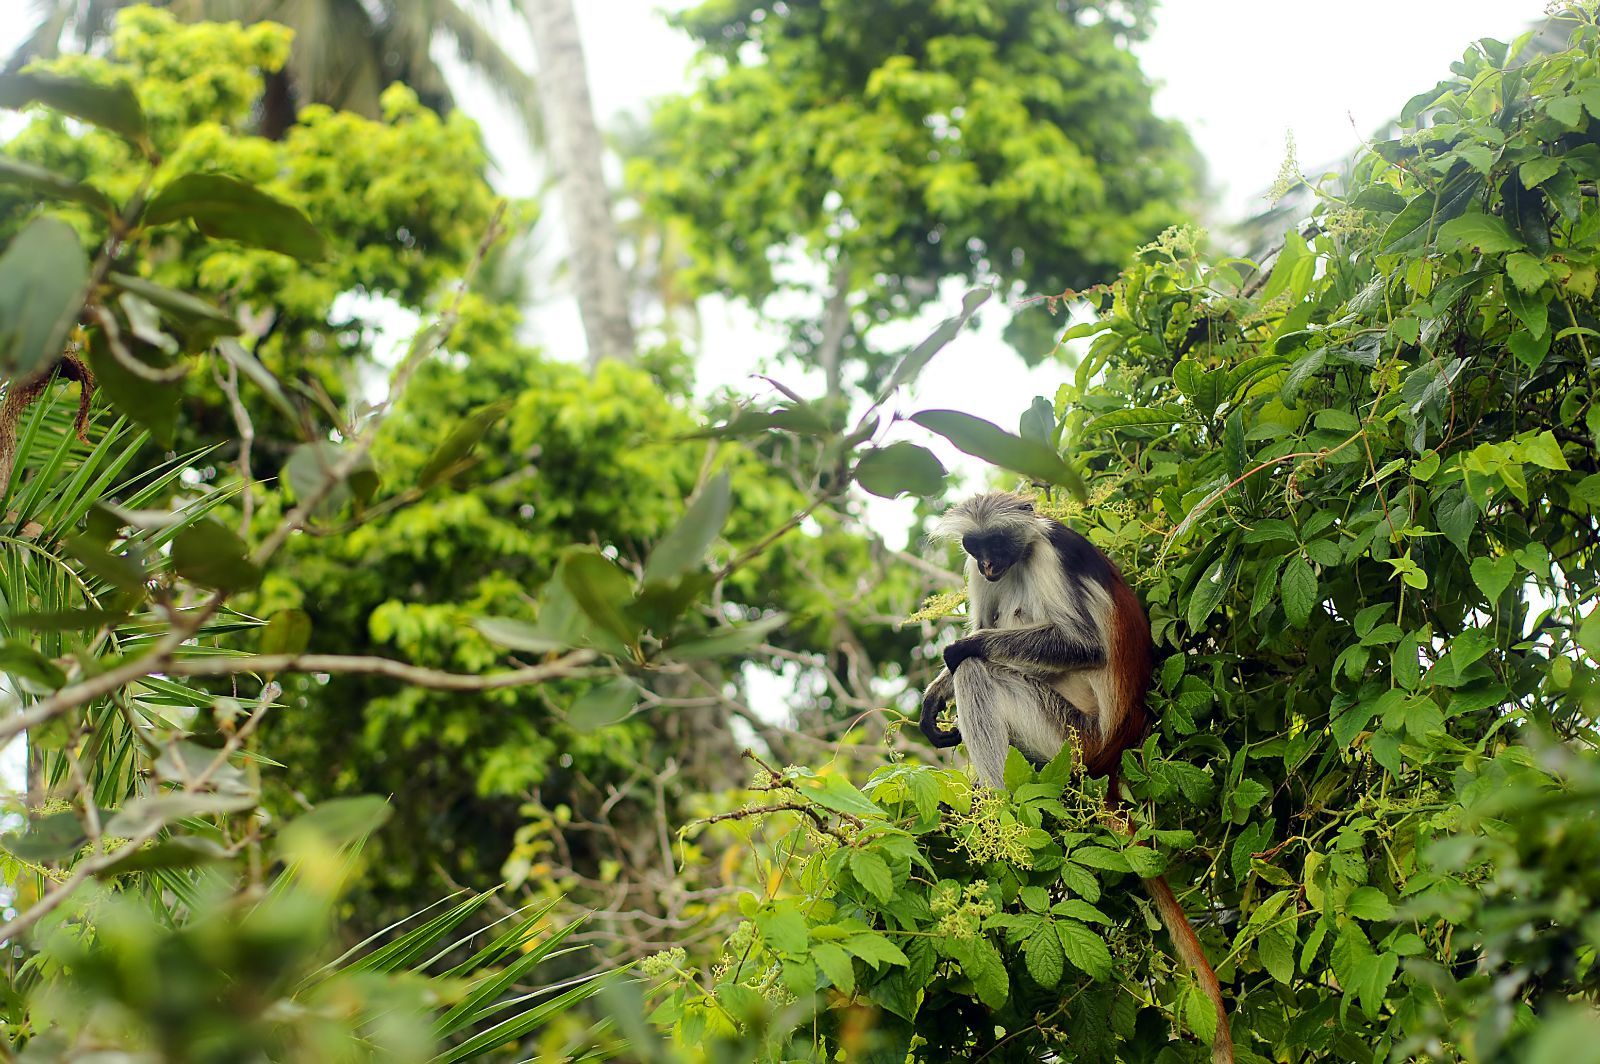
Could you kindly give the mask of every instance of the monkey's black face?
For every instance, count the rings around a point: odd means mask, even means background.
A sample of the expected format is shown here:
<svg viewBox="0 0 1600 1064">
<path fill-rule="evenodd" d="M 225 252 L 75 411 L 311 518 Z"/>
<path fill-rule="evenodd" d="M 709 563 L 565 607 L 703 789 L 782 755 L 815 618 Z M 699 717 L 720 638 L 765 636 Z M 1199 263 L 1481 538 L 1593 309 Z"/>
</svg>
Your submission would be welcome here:
<svg viewBox="0 0 1600 1064">
<path fill-rule="evenodd" d="M 966 553 L 976 561 L 980 573 L 991 582 L 1000 580 L 1007 571 L 1025 556 L 1028 545 L 1022 537 L 1004 532 L 981 532 L 966 535 L 962 539 L 962 546 Z"/>
</svg>

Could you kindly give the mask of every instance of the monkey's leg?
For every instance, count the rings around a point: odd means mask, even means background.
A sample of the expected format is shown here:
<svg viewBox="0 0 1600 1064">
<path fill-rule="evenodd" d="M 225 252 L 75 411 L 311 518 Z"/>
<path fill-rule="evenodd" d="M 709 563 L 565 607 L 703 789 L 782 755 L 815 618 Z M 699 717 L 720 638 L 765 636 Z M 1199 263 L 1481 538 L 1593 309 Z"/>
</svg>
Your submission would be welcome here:
<svg viewBox="0 0 1600 1064">
<path fill-rule="evenodd" d="M 1085 744 L 1090 743 L 1092 723 L 1059 693 L 1013 669 L 976 659 L 967 659 L 954 674 L 958 720 L 963 739 L 982 783 L 996 789 L 1004 786 L 1004 766 L 1009 746 L 1015 746 L 1035 764 L 1052 759 L 1067 741 L 1070 727 L 1085 729 Z"/>
</svg>

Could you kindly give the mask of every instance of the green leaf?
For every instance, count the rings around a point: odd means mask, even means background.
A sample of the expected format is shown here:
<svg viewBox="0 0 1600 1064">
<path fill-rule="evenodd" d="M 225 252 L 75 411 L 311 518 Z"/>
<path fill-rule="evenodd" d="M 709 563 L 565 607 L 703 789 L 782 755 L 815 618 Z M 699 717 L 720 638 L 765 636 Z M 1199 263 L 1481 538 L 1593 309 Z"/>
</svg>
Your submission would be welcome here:
<svg viewBox="0 0 1600 1064">
<path fill-rule="evenodd" d="M 92 187 L 55 172 L 0 154 L 0 184 L 18 185 L 57 199 L 76 202 L 104 215 L 115 215 L 115 208 L 103 193 Z"/>
<path fill-rule="evenodd" d="M 288 654 L 301 654 L 308 645 L 312 629 L 311 617 L 304 611 L 297 609 L 286 609 L 275 612 L 262 630 L 258 651 L 265 655 Z"/>
<path fill-rule="evenodd" d="M 1550 279 L 1543 263 L 1537 257 L 1518 251 L 1508 256 L 1506 260 L 1506 273 L 1517 288 L 1525 292 L 1535 292 Z"/>
<path fill-rule="evenodd" d="M 858 882 L 881 901 L 889 901 L 894 895 L 893 877 L 887 864 L 881 856 L 872 850 L 850 850 L 848 862 L 851 871 Z"/>
<path fill-rule="evenodd" d="M 1085 494 L 1081 478 L 1050 446 L 1011 435 L 988 421 L 953 410 L 928 410 L 911 416 L 913 422 L 944 437 L 964 452 L 1037 481 L 1065 486 L 1081 499 Z"/>
<path fill-rule="evenodd" d="M 82 308 L 89 276 L 89 262 L 72 228 L 58 219 L 39 216 L 22 229 L 0 255 L 0 378 L 23 381 L 51 367 L 62 354 L 68 333 Z"/>
<path fill-rule="evenodd" d="M 22 678 L 42 688 L 54 690 L 66 685 L 66 677 L 62 670 L 36 649 L 28 644 L 13 640 L 0 644 L 0 672 L 9 676 Z"/>
<path fill-rule="evenodd" d="M 589 689 L 577 698 L 567 711 L 567 723 L 578 732 L 587 733 L 621 722 L 629 716 L 638 702 L 638 690 L 631 681 L 619 678 Z"/>
<path fill-rule="evenodd" d="M 1542 338 L 1548 327 L 1548 305 L 1550 296 L 1542 290 L 1535 292 L 1526 292 L 1515 286 L 1504 286 L 1504 295 L 1507 305 L 1512 312 L 1525 326 L 1534 339 Z"/>
<path fill-rule="evenodd" d="M 803 954 L 808 950 L 809 937 L 805 920 L 792 901 L 781 901 L 756 916 L 755 924 L 763 939 L 778 953 Z"/>
<path fill-rule="evenodd" d="M 1542 156 L 1523 163 L 1518 169 L 1518 175 L 1524 189 L 1533 189 L 1556 173 L 1561 165 L 1561 159 Z"/>
<path fill-rule="evenodd" d="M 200 586 L 229 593 L 251 590 L 260 585 L 262 570 L 250 560 L 248 549 L 242 539 L 232 530 L 214 519 L 207 518 L 183 529 L 173 541 L 171 554 L 173 567 L 178 574 Z"/>
<path fill-rule="evenodd" d="M 1256 946 L 1258 956 L 1265 968 L 1277 982 L 1286 984 L 1292 982 L 1295 969 L 1295 955 L 1297 942 L 1295 920 L 1286 919 L 1284 923 L 1266 929 L 1257 937 Z"/>
<path fill-rule="evenodd" d="M 866 491 L 881 498 L 892 499 L 907 493 L 921 497 L 937 496 L 943 491 L 946 471 L 939 459 L 925 448 L 908 442 L 896 442 L 885 447 L 872 449 L 861 458 L 855 470 L 855 479 Z"/>
<path fill-rule="evenodd" d="M 597 625 L 629 646 L 636 644 L 639 634 L 639 626 L 627 617 L 626 608 L 632 600 L 631 582 L 619 567 L 595 548 L 581 547 L 567 549 L 558 568 L 558 576 L 570 592 L 584 614 Z"/>
<path fill-rule="evenodd" d="M 877 932 L 861 932 L 842 940 L 840 944 L 851 953 L 869 963 L 876 969 L 884 965 L 907 966 L 911 963 L 905 953 L 891 941 Z"/>
<path fill-rule="evenodd" d="M 137 144 L 144 141 L 146 134 L 145 116 L 132 89 L 124 84 L 97 84 L 77 78 L 43 71 L 0 75 L 0 107 L 15 109 L 34 103 L 116 133 Z"/>
<path fill-rule="evenodd" d="M 841 947 L 831 942 L 813 942 L 810 955 L 822 972 L 839 991 L 847 996 L 853 995 L 855 990 L 855 980 L 852 957 Z"/>
<path fill-rule="evenodd" d="M 284 834 L 304 837 L 313 835 L 326 845 L 340 848 L 357 843 L 382 827 L 391 817 L 393 810 L 386 798 L 376 795 L 358 795 L 353 797 L 331 799 L 318 803 L 311 811 L 292 820 L 283 829 Z"/>
<path fill-rule="evenodd" d="M 324 259 L 327 249 L 322 236 L 301 211 L 234 177 L 213 173 L 192 173 L 178 177 L 159 192 L 146 207 L 141 222 L 152 226 L 189 219 L 208 237 L 226 239 L 278 252 L 308 263 Z"/>
<path fill-rule="evenodd" d="M 107 879 L 130 873 L 196 868 L 202 865 L 221 863 L 230 860 L 232 855 L 218 843 L 210 839 L 196 836 L 178 836 L 143 847 L 96 871 L 96 878 Z"/>
<path fill-rule="evenodd" d="M 571 645 L 569 641 L 557 635 L 546 632 L 536 625 L 510 618 L 496 617 L 481 617 L 473 620 L 473 626 L 486 638 L 495 644 L 526 653 L 541 654 L 563 650 Z"/>
<path fill-rule="evenodd" d="M 1360 919 L 1372 921 L 1391 921 L 1395 915 L 1395 908 L 1386 896 L 1375 887 L 1363 886 L 1352 892 L 1347 902 L 1346 908 L 1350 915 Z"/>
<path fill-rule="evenodd" d="M 1207 567 L 1190 594 L 1187 606 L 1186 617 L 1191 631 L 1200 631 L 1207 620 L 1231 589 L 1242 560 L 1242 553 L 1238 547 L 1232 547 Z"/>
<path fill-rule="evenodd" d="M 1298 628 L 1306 625 L 1319 599 L 1318 579 L 1310 563 L 1300 554 L 1291 557 L 1284 570 L 1280 584 L 1282 592 L 1285 615 L 1291 625 Z"/>
<path fill-rule="evenodd" d="M 1200 1041 L 1206 1044 L 1213 1044 L 1216 1038 L 1219 1019 L 1215 1004 L 1199 986 L 1194 984 L 1186 984 L 1182 993 L 1182 1001 L 1184 1022 Z"/>
<path fill-rule="evenodd" d="M 1556 471 L 1570 471 L 1570 467 L 1564 455 L 1560 444 L 1549 429 L 1534 434 L 1525 436 L 1517 441 L 1516 457 L 1521 461 Z"/>
<path fill-rule="evenodd" d="M 162 794 L 131 799 L 105 824 L 106 834 L 132 836 L 151 827 L 190 817 L 233 814 L 255 807 L 257 800 L 253 794 L 243 793 L 194 794 L 177 791 Z"/>
<path fill-rule="evenodd" d="M 300 444 L 292 451 L 284 469 L 284 476 L 297 502 L 305 502 L 322 489 L 325 482 L 341 470 L 347 456 L 347 445 L 326 441 Z M 369 500 L 376 491 L 378 480 L 369 455 L 363 455 L 354 467 L 335 483 L 313 510 L 313 516 L 325 518 L 334 515 L 353 499 Z"/>
<path fill-rule="evenodd" d="M 925 339 L 904 358 L 896 368 L 885 390 L 884 395 L 901 385 L 914 381 L 928 362 L 955 338 L 977 310 L 993 294 L 989 288 L 970 289 L 963 297 L 962 310 L 959 315 L 946 319 Z"/>
<path fill-rule="evenodd" d="M 644 570 L 645 584 L 665 582 L 698 566 L 726 523 L 731 507 L 730 475 L 725 471 L 711 479 L 688 507 L 682 519 L 661 540 L 651 552 Z"/>
<path fill-rule="evenodd" d="M 73 855 L 88 838 L 77 815 L 69 810 L 30 820 L 26 834 L 0 836 L 0 845 L 17 858 L 34 862 L 53 860 Z"/>
<path fill-rule="evenodd" d="M 986 936 L 968 940 L 948 940 L 947 950 L 959 963 L 963 971 L 972 982 L 979 999 L 991 1009 L 1000 1009 L 1009 997 L 1009 977 L 1003 960 L 999 952 Z"/>
<path fill-rule="evenodd" d="M 1064 973 L 1064 951 L 1052 923 L 1046 921 L 1038 932 L 1028 938 L 1024 947 L 1025 960 L 1030 974 L 1042 987 L 1054 987 L 1059 983 Z"/>
<path fill-rule="evenodd" d="M 1498 216 L 1480 213 L 1469 213 L 1444 223 L 1439 229 L 1437 243 L 1441 250 L 1471 249 L 1486 254 L 1493 254 L 1517 250 L 1524 246 L 1523 241 L 1516 236 L 1504 220 Z"/>
<path fill-rule="evenodd" d="M 1516 571 L 1516 562 L 1506 555 L 1495 559 L 1479 557 L 1472 560 L 1470 570 L 1473 580 L 1491 605 L 1497 603 L 1501 595 L 1509 585 Z"/>
<path fill-rule="evenodd" d="M 885 810 L 869 799 L 846 778 L 835 773 L 825 776 L 811 776 L 796 781 L 802 792 L 813 801 L 827 809 L 860 817 L 882 817 L 886 815 Z"/>
<path fill-rule="evenodd" d="M 772 633 L 784 627 L 789 621 L 789 615 L 779 613 L 741 626 L 727 626 L 696 634 L 696 638 L 687 639 L 683 642 L 669 641 L 664 648 L 664 653 L 673 660 L 688 661 L 745 653 L 764 643 Z"/>
<path fill-rule="evenodd" d="M 1019 422 L 1019 435 L 1025 439 L 1030 439 L 1048 446 L 1053 446 L 1053 439 L 1057 422 L 1053 403 L 1045 397 L 1035 396 L 1029 408 L 1023 414 Z"/>
<path fill-rule="evenodd" d="M 1512 333 L 1507 342 L 1508 346 L 1517 359 L 1525 365 L 1530 371 L 1535 370 L 1542 364 L 1549 351 L 1551 344 L 1551 337 L 1548 330 L 1537 337 L 1526 331 L 1519 330 Z"/>
<path fill-rule="evenodd" d="M 1098 981 L 1110 977 L 1113 965 L 1110 952 L 1104 940 L 1088 926 L 1072 920 L 1062 919 L 1055 924 L 1066 957 L 1076 967 Z"/>
<path fill-rule="evenodd" d="M 481 441 L 487 432 L 511 410 L 515 400 L 504 398 L 480 406 L 461 419 L 442 444 L 434 450 L 418 475 L 418 486 L 425 490 L 432 487 L 452 472 L 472 451 Z"/>
<path fill-rule="evenodd" d="M 772 430 L 786 431 L 805 436 L 828 436 L 834 431 L 827 421 L 812 405 L 798 402 L 782 404 L 770 411 L 742 411 L 727 423 L 687 435 L 685 439 L 718 438 L 736 438 L 759 435 Z"/>
<path fill-rule="evenodd" d="M 166 287 L 136 276 L 113 271 L 108 274 L 108 280 L 123 291 L 134 294 L 154 305 L 171 321 L 191 337 L 193 343 L 202 344 L 217 336 L 234 335 L 243 331 L 234 319 L 210 303 L 184 292 Z"/>
</svg>

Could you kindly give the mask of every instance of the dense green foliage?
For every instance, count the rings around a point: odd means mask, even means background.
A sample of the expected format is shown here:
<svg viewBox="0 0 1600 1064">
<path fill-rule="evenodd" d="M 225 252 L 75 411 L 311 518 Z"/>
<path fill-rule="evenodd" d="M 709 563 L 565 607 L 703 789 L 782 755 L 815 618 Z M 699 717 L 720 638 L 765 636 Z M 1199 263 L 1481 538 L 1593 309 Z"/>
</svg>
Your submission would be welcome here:
<svg viewBox="0 0 1600 1064">
<path fill-rule="evenodd" d="M 1306 235 L 1292 234 L 1269 266 L 1200 258 L 1193 233 L 1173 232 L 1140 253 L 1092 322 L 1067 334 L 1094 340 L 1055 402 L 1067 445 L 1086 468 L 1091 504 L 1057 509 L 1118 559 L 1148 602 L 1160 650 L 1156 733 L 1123 763 L 1125 787 L 1154 832 L 1155 850 L 1128 848 L 1093 823 L 1058 765 L 1037 774 L 1014 761 L 1006 797 L 973 802 L 961 777 L 905 764 L 881 769 L 863 793 L 795 770 L 759 781 L 816 814 L 768 840 L 771 876 L 720 960 L 695 973 L 674 958 L 656 964 L 665 1021 L 690 1045 L 719 1030 L 735 1040 L 725 1059 L 821 1059 L 841 1046 L 863 1059 L 944 1059 L 1201 1060 L 1214 1017 L 1160 947 L 1134 878 L 1165 864 L 1221 975 L 1241 1060 L 1565 1061 L 1592 1057 L 1600 976 L 1600 789 L 1596 512 L 1600 499 L 1595 277 L 1600 255 L 1600 30 L 1586 18 L 1567 50 L 1528 60 L 1491 40 L 1469 50 L 1451 78 L 1407 105 L 1403 135 L 1364 156 L 1346 196 L 1321 200 Z M 1186 1047 L 1167 1042 L 1169 1026 L 1196 1036 Z"/>
<path fill-rule="evenodd" d="M 676 18 L 702 45 L 704 76 L 694 95 L 666 101 L 655 113 L 653 140 L 630 171 L 648 212 L 682 221 L 702 288 L 737 295 L 758 305 L 783 288 L 813 290 L 800 264 L 821 259 L 835 271 L 834 292 L 847 293 L 869 387 L 887 363 L 866 344 L 866 334 L 881 321 L 911 314 L 937 294 L 937 280 L 954 275 L 1031 295 L 1054 294 L 1111 279 L 1135 247 L 1188 215 L 1198 160 L 1182 128 L 1151 113 L 1149 85 L 1127 47 L 1149 32 L 1149 4 L 1026 0 L 927 3 L 920 0 L 878 0 L 863 4 L 710 0 Z M 828 324 L 807 306 L 808 319 L 795 322 L 797 352 L 805 354 L 826 343 Z M 1040 359 L 1050 350 L 1047 329 L 1016 337 L 1024 357 Z"/>
<path fill-rule="evenodd" d="M 1599 506 L 1600 28 L 1585 14 L 1564 51 L 1477 44 L 1267 262 L 1207 258 L 1193 229 L 1160 232 L 1061 341 L 1080 358 L 1074 378 L 1027 408 L 1015 434 L 953 410 L 911 410 L 916 378 L 992 295 L 979 287 L 916 348 L 867 363 L 870 391 L 810 403 L 781 384 L 758 400 L 690 401 L 690 358 L 671 350 L 585 373 L 517 342 L 518 314 L 482 281 L 503 230 L 476 127 L 391 87 L 380 120 L 310 107 L 275 140 L 254 135 L 254 109 L 290 53 L 281 28 L 194 25 L 139 7 L 122 14 L 111 51 L 0 78 L 0 106 L 38 106 L 0 158 L 0 745 L 26 735 L 27 788 L 4 808 L 5 1052 L 49 1061 L 104 1048 L 164 1061 L 553 1059 L 1203 1061 L 1216 1016 L 1172 956 L 1137 879 L 1165 871 L 1217 964 L 1241 1061 L 1445 1060 L 1574 1064 L 1600 1044 L 1600 788 L 1596 510 Z M 1048 295 L 1104 276 L 1175 216 L 1191 185 L 1187 141 L 1148 113 L 1148 89 L 1125 49 L 1149 28 L 1145 4 L 704 4 L 683 17 L 709 57 L 700 94 L 665 105 L 638 182 L 650 220 L 691 233 L 706 283 L 758 302 L 775 292 L 775 251 L 842 263 L 855 332 L 918 307 L 951 275 Z M 924 431 L 1042 488 L 1042 506 L 1104 546 L 1142 593 L 1159 649 L 1155 731 L 1121 766 L 1132 838 L 1105 823 L 1105 783 L 1012 757 L 1003 794 L 930 759 L 907 719 L 960 597 L 915 605 L 942 574 L 863 532 L 862 494 L 939 501 L 947 482 Z M 793 720 L 751 708 L 763 665 Z M 401 352 L 382 330 L 414 315 L 428 322 Z M 665 946 L 626 981 L 589 978 Z M 755 780 L 735 791 L 746 741 Z M 1050 328 L 1042 307 L 1015 334 Z"/>
</svg>

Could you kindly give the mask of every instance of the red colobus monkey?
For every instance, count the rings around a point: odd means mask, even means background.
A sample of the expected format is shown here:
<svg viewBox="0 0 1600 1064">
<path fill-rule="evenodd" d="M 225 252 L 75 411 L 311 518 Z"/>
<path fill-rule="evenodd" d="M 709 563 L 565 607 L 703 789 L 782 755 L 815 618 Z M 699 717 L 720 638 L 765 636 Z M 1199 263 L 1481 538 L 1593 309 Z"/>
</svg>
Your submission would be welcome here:
<svg viewBox="0 0 1600 1064">
<path fill-rule="evenodd" d="M 1037 514 L 1028 498 L 1004 492 L 979 495 L 951 509 L 937 525 L 934 538 L 959 541 L 967 555 L 968 633 L 944 649 L 945 666 L 924 693 L 919 726 L 936 747 L 947 748 L 964 741 L 981 782 L 1000 789 L 1008 748 L 1014 746 L 1036 765 L 1050 761 L 1077 731 L 1087 773 L 1112 776 L 1112 796 L 1122 751 L 1141 742 L 1153 720 L 1145 703 L 1152 672 L 1153 648 L 1147 615 L 1114 563 L 1088 540 L 1056 520 Z M 1219 986 L 1192 927 L 1163 877 L 1143 880 L 1178 951 L 1216 1007 L 1218 1018 L 1213 1064 L 1233 1064 L 1232 1044 Z M 958 728 L 941 729 L 937 719 L 954 696 Z"/>
</svg>

